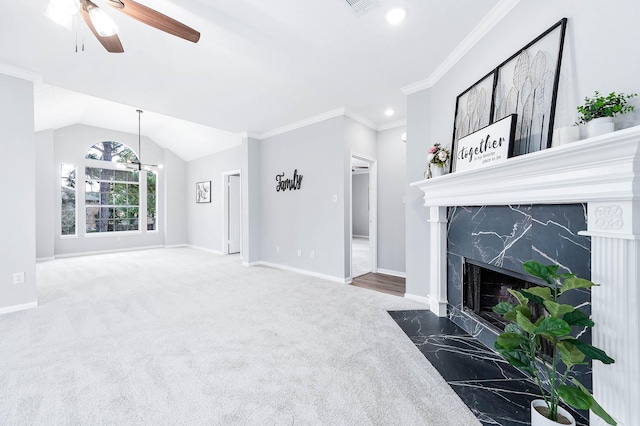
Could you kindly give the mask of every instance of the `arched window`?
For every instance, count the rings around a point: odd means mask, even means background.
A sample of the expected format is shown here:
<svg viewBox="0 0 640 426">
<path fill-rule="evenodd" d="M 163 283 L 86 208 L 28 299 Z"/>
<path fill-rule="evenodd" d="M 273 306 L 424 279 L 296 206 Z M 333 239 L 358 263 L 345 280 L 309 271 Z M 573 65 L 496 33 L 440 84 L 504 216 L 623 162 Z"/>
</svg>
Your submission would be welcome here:
<svg viewBox="0 0 640 426">
<path fill-rule="evenodd" d="M 118 163 L 123 163 L 130 162 L 134 163 L 138 162 L 138 158 L 130 147 L 121 143 L 113 141 L 105 141 L 94 144 L 87 152 L 85 158 L 89 159 L 106 161 Z"/>
</svg>

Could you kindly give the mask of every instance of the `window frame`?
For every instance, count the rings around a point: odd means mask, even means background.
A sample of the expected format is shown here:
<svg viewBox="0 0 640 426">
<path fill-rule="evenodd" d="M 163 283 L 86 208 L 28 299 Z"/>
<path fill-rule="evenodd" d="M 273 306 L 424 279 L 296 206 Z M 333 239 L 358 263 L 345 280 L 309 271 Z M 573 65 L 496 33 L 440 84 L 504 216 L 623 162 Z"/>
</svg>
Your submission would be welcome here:
<svg viewBox="0 0 640 426">
<path fill-rule="evenodd" d="M 102 160 L 85 159 L 83 174 L 83 195 L 82 199 L 83 204 L 84 224 L 84 237 L 89 238 L 124 235 L 135 235 L 142 234 L 141 225 L 143 219 L 146 220 L 146 213 L 142 216 L 142 211 L 143 203 L 141 195 L 143 191 L 142 178 L 143 174 L 141 170 L 138 175 L 138 181 L 109 181 L 109 182 L 130 184 L 135 183 L 138 187 L 138 206 L 131 206 L 127 205 L 127 207 L 134 207 L 138 208 L 138 230 L 115 231 L 93 232 L 87 232 L 87 208 L 93 205 L 86 204 L 86 186 L 87 182 L 86 171 L 87 168 L 103 169 L 118 171 L 125 171 L 121 167 L 117 167 L 119 163 Z M 110 204 L 103 207 L 119 207 Z M 146 194 L 146 183 L 144 189 Z M 146 201 L 144 204 L 146 206 Z"/>
</svg>

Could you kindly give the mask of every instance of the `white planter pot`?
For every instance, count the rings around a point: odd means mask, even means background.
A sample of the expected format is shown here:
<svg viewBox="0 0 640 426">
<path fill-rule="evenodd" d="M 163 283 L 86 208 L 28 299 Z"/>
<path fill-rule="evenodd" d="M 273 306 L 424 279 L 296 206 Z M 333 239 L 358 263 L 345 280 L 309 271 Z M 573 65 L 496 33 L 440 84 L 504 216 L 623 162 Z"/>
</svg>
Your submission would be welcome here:
<svg viewBox="0 0 640 426">
<path fill-rule="evenodd" d="M 448 173 L 448 170 L 445 169 L 445 167 L 439 167 L 435 165 L 430 165 L 431 176 L 432 178 L 441 176 Z"/>
<path fill-rule="evenodd" d="M 534 407 L 547 407 L 545 401 L 541 399 L 537 399 L 532 401 L 531 402 L 531 426 L 556 426 L 561 425 L 564 423 L 559 423 L 551 420 L 539 413 Z M 561 407 L 558 407 L 558 413 L 562 415 L 570 421 L 569 425 L 575 426 L 576 424 L 575 418 L 566 410 Z"/>
<path fill-rule="evenodd" d="M 580 138 L 580 128 L 577 126 L 568 126 L 559 128 L 554 131 L 552 145 L 557 146 L 566 144 L 578 141 Z"/>
<path fill-rule="evenodd" d="M 587 131 L 587 135 L 589 138 L 613 132 L 615 130 L 614 126 L 613 117 L 602 117 L 589 121 L 586 126 Z"/>
</svg>

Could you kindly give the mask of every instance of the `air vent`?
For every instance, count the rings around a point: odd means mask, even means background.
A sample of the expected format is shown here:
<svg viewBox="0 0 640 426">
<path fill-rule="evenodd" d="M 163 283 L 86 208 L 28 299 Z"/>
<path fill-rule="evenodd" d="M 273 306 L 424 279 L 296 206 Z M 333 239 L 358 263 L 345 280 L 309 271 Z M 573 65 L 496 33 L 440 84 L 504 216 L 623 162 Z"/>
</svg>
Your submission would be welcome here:
<svg viewBox="0 0 640 426">
<path fill-rule="evenodd" d="M 360 14 L 365 12 L 378 4 L 378 0 L 345 0 L 349 6 L 353 9 L 356 14 Z"/>
</svg>

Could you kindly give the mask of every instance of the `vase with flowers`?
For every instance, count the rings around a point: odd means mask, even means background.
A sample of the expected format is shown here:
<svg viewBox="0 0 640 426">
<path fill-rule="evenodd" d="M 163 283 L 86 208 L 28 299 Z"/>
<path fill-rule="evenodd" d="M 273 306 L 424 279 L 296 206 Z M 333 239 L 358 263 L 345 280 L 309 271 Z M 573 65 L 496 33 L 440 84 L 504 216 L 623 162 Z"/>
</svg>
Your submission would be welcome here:
<svg viewBox="0 0 640 426">
<path fill-rule="evenodd" d="M 445 174 L 448 172 L 448 164 L 451 157 L 450 151 L 442 147 L 440 143 L 436 143 L 430 148 L 428 158 L 428 166 L 425 175 L 427 179 Z"/>
</svg>

